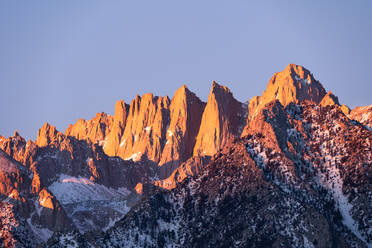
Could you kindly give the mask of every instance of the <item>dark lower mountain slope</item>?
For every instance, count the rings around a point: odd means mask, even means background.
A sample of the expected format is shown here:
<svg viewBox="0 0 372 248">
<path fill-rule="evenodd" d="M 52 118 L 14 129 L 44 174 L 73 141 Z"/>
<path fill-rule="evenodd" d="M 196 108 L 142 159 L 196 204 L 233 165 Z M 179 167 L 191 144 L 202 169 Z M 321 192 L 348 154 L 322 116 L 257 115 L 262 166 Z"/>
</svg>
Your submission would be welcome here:
<svg viewBox="0 0 372 248">
<path fill-rule="evenodd" d="M 265 180 L 262 172 L 256 165 L 247 152 L 243 142 L 239 142 L 232 148 L 223 153 L 218 153 L 198 178 L 186 180 L 175 189 L 170 192 L 160 192 L 145 200 L 134 209 L 102 238 L 97 241 L 98 246 L 107 247 L 231 247 L 300 247 L 310 243 L 325 247 L 334 243 L 340 244 L 344 241 L 333 231 L 327 218 L 314 208 L 283 191 L 277 186 Z"/>
<path fill-rule="evenodd" d="M 369 143 L 372 138 L 372 133 L 360 124 L 347 118 L 338 107 L 333 106 L 319 107 L 311 103 L 305 103 L 301 105 L 290 104 L 285 109 L 279 102 L 274 101 L 258 114 L 255 122 L 249 123 L 249 132 L 243 137 L 213 156 L 211 162 L 202 169 L 198 175 L 187 178 L 171 191 L 160 190 L 156 193 L 144 199 L 110 230 L 98 239 L 81 239 L 87 244 L 98 247 L 364 247 L 371 246 L 371 152 Z M 59 239 L 57 237 L 52 243 L 58 248 Z M 330 146 L 337 141 L 338 146 Z"/>
<path fill-rule="evenodd" d="M 100 112 L 91 121 L 80 120 L 63 134 L 47 123 L 39 130 L 37 140 L 26 142 L 17 132 L 10 138 L 0 137 L 0 218 L 1 224 L 0 245 L 8 247 L 251 247 L 372 247 L 372 139 L 370 107 L 350 109 L 340 103 L 335 95 L 325 90 L 309 71 L 300 66 L 290 65 L 282 72 L 275 74 L 263 95 L 243 104 L 235 100 L 228 88 L 214 83 L 206 105 L 183 85 L 172 99 L 146 94 L 133 100 L 130 106 L 121 101 L 116 104 L 114 117 Z"/>
</svg>

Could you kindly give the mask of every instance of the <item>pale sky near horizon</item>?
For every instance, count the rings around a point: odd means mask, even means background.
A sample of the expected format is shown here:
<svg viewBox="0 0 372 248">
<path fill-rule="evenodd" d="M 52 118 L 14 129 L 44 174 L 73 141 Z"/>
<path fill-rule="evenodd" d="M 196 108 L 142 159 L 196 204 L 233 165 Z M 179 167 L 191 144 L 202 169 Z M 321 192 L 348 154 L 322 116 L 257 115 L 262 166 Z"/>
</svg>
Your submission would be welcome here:
<svg viewBox="0 0 372 248">
<path fill-rule="evenodd" d="M 352 107 L 372 104 L 372 86 L 370 74 L 372 70 L 372 1 L 365 0 L 347 1 L 201 1 L 118 1 L 80 0 L 50 1 L 5 0 L 0 2 L 0 55 L 1 115 L 0 135 L 8 137 L 17 129 L 27 139 L 35 139 L 38 130 L 44 122 L 49 122 L 62 132 L 79 118 L 90 119 L 98 112 L 113 114 L 115 101 L 122 99 L 128 103 L 138 94 L 150 92 L 157 95 L 172 97 L 177 88 L 184 84 L 206 102 L 213 79 L 230 88 L 236 98 L 242 102 L 262 93 L 273 74 L 284 69 L 288 63 L 300 64 L 309 69 L 325 88 L 339 97 L 340 102 Z"/>
</svg>

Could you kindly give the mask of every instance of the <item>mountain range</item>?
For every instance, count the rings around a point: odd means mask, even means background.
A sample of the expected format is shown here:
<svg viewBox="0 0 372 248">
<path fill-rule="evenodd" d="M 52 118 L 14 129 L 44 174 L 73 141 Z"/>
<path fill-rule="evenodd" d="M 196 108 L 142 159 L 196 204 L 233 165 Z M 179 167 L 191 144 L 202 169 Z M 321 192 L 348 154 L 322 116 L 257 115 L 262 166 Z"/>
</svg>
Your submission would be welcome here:
<svg viewBox="0 0 372 248">
<path fill-rule="evenodd" d="M 327 91 L 308 69 L 290 63 L 284 70 L 273 75 L 263 93 L 243 103 L 236 100 L 228 88 L 213 81 L 207 102 L 202 101 L 184 85 L 177 90 L 172 99 L 151 94 L 137 95 L 129 104 L 121 100 L 115 103 L 115 114 L 98 113 L 90 120 L 79 119 L 75 124 L 70 124 L 63 134 L 47 122 L 38 130 L 36 141 L 26 140 L 16 131 L 12 137 L 0 137 L 0 242 L 3 247 L 308 247 L 372 247 L 372 105 L 351 109 L 340 101 L 331 91 Z"/>
</svg>

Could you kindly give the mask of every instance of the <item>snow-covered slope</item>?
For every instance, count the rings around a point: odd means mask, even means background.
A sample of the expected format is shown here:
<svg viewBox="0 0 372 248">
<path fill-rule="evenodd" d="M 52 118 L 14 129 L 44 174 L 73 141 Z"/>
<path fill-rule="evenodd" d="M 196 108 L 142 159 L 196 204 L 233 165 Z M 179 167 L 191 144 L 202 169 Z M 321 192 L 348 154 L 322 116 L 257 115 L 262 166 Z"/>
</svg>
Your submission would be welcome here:
<svg viewBox="0 0 372 248">
<path fill-rule="evenodd" d="M 124 188 L 113 189 L 94 182 L 86 178 L 80 177 L 74 177 L 62 174 L 56 181 L 49 186 L 49 190 L 55 195 L 65 209 L 67 214 L 73 221 L 76 226 L 82 233 L 95 230 L 105 230 L 114 225 L 115 222 L 123 217 L 130 209 L 127 205 L 127 201 L 131 193 L 128 189 Z"/>
<path fill-rule="evenodd" d="M 2 225 L 0 231 L 0 245 L 17 244 L 21 247 L 47 246 L 52 247 L 305 247 L 372 247 L 372 155 L 371 106 L 357 108 L 350 113 L 328 94 L 310 72 L 298 65 L 290 65 L 281 73 L 275 74 L 263 96 L 254 98 L 244 104 L 237 102 L 227 87 L 213 83 L 207 106 L 183 85 L 172 99 L 146 94 L 133 100 L 130 106 L 121 101 L 117 102 L 114 117 L 100 112 L 91 121 L 80 120 L 63 134 L 46 122 L 38 132 L 37 141 L 27 141 L 17 133 L 8 138 L 0 137 L 0 217 Z"/>
<path fill-rule="evenodd" d="M 60 202 L 64 205 L 82 202 L 89 201 L 106 201 L 115 200 L 126 198 L 130 194 L 129 190 L 125 188 L 121 188 L 117 189 L 109 188 L 103 185 L 95 183 L 86 178 L 82 177 L 74 177 L 62 174 L 59 178 L 48 187 L 51 192 L 55 195 Z"/>
<path fill-rule="evenodd" d="M 344 116 L 336 106 L 319 107 L 313 104 L 291 105 L 285 108 L 278 102 L 273 102 L 257 115 L 256 122 L 250 123 L 251 133 L 215 155 L 210 163 L 194 178 L 187 178 L 173 190 L 157 193 L 141 203 L 133 209 L 105 235 L 97 241 L 102 247 L 114 247 L 118 246 L 133 247 L 155 246 L 162 247 L 325 247 L 371 247 L 371 170 L 371 147 L 372 133 L 357 123 Z"/>
</svg>

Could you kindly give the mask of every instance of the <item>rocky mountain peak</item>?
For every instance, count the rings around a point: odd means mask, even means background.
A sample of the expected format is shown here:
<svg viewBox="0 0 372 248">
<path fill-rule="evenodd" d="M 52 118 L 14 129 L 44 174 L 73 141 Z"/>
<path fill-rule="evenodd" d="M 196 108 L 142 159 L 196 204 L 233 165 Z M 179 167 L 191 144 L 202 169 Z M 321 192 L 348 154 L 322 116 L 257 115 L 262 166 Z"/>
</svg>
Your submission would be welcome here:
<svg viewBox="0 0 372 248">
<path fill-rule="evenodd" d="M 51 125 L 50 124 L 46 122 L 38 131 L 36 142 L 37 146 L 42 147 L 49 145 L 52 142 L 57 139 L 57 136 L 59 132 L 57 131 L 55 126 Z"/>
<path fill-rule="evenodd" d="M 121 128 L 124 129 L 126 121 L 127 115 L 127 114 L 129 107 L 123 100 L 121 100 L 116 102 L 115 106 L 114 123 L 114 127 L 116 127 L 116 126 Z"/>
<path fill-rule="evenodd" d="M 113 125 L 110 129 L 110 131 L 105 140 L 106 140 L 103 148 L 104 148 L 105 153 L 110 156 L 115 156 L 117 155 L 121 137 L 122 137 L 125 128 L 128 110 L 129 110 L 129 106 L 122 100 L 116 102 L 115 107 L 115 111 Z"/>
<path fill-rule="evenodd" d="M 143 247 L 147 246 L 168 247 L 276 247 L 325 247 L 330 244 L 336 247 L 370 247 L 372 238 L 370 226 L 371 214 L 370 206 L 371 178 L 372 105 L 350 109 L 345 105 L 340 106 L 337 96 L 325 90 L 306 68 L 291 63 L 281 72 L 274 74 L 262 96 L 253 97 L 249 102 L 239 103 L 228 88 L 213 81 L 207 103 L 203 102 L 183 84 L 175 93 L 172 99 L 151 94 L 137 95 L 128 106 L 123 100 L 116 102 L 114 114 L 98 113 L 90 120 L 80 119 L 66 129 L 66 136 L 47 123 L 39 129 L 36 142 L 27 141 L 16 131 L 12 137 L 0 137 L 0 246 L 8 247 L 3 238 L 12 237 L 20 242 L 27 240 L 25 247 L 63 247 L 70 244 L 79 247 Z M 28 243 L 34 239 L 37 244 Z"/>
<path fill-rule="evenodd" d="M 231 93 L 229 88 L 225 86 L 223 86 L 214 81 L 212 81 L 212 85 L 210 95 L 211 95 L 212 93 L 216 95 L 231 94 L 232 96 L 232 93 Z"/>
<path fill-rule="evenodd" d="M 113 117 L 103 112 L 99 113 L 94 117 L 90 120 L 79 119 L 75 124 L 71 125 L 66 129 L 65 134 L 67 136 L 71 136 L 76 138 L 80 140 L 88 140 L 94 143 L 104 140 L 106 135 L 110 132 L 110 128 L 113 122 Z"/>
<path fill-rule="evenodd" d="M 15 137 L 20 136 L 19 132 L 17 131 L 19 130 L 15 130 L 14 134 L 12 135 Z"/>
<path fill-rule="evenodd" d="M 310 73 L 310 71 L 303 67 L 304 66 L 293 64 L 288 64 L 284 70 L 283 71 L 283 72 L 292 74 L 293 75 L 297 75 L 302 78 L 306 78 Z"/>
<path fill-rule="evenodd" d="M 341 110 L 341 111 L 346 115 L 350 114 L 351 110 L 347 105 L 343 104 L 342 103 Z"/>
<path fill-rule="evenodd" d="M 349 118 L 357 121 L 364 125 L 367 129 L 372 131 L 372 105 L 366 105 L 368 106 L 357 107 L 350 111 L 348 115 Z"/>
<path fill-rule="evenodd" d="M 251 120 L 257 113 L 261 109 L 268 103 L 274 100 L 278 100 L 284 107 L 292 103 L 298 103 L 307 100 L 319 104 L 326 94 L 326 92 L 321 83 L 314 78 L 311 72 L 302 66 L 293 64 L 289 64 L 283 71 L 274 74 L 270 80 L 265 91 L 263 92 L 262 96 L 254 99 L 255 104 L 257 107 L 250 106 L 250 118 Z"/>
<path fill-rule="evenodd" d="M 310 71 L 303 67 L 298 65 L 290 64 L 281 72 L 275 74 L 270 80 L 266 89 L 262 96 L 262 101 L 266 100 L 270 101 L 276 99 L 280 101 L 283 106 L 287 106 L 291 102 L 297 103 L 304 100 L 309 100 L 316 103 L 320 102 L 326 94 L 326 92 L 322 85 L 314 78 Z"/>
<path fill-rule="evenodd" d="M 162 176 L 168 175 L 177 167 L 188 158 L 192 156 L 193 148 L 195 144 L 196 136 L 198 132 L 205 104 L 192 92 L 188 89 L 186 85 L 182 85 L 175 93 L 170 105 L 170 122 L 169 127 L 167 130 L 166 140 L 160 163 L 162 167 Z"/>
<path fill-rule="evenodd" d="M 141 96 L 137 95 L 135 99 L 131 102 L 125 128 L 118 150 L 118 156 L 124 159 L 131 159 L 137 161 L 144 155 L 146 155 L 148 159 L 159 162 L 166 131 L 166 127 L 169 122 L 169 106 L 170 102 L 168 97 L 161 97 L 155 96 L 151 93 L 148 93 Z"/>
<path fill-rule="evenodd" d="M 194 149 L 194 156 L 203 155 L 210 156 L 214 154 L 223 146 L 233 139 L 238 134 L 242 109 L 242 103 L 238 102 L 227 87 L 220 85 L 213 81 L 212 86 L 205 109 L 203 114 L 199 131 Z"/>
<path fill-rule="evenodd" d="M 320 103 L 319 104 L 319 105 L 324 107 L 325 106 L 329 105 L 333 106 L 335 105 L 340 106 L 340 104 L 337 96 L 335 96 L 330 90 L 324 97 Z"/>
</svg>

